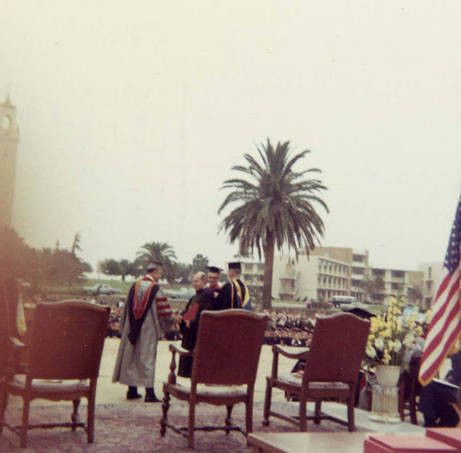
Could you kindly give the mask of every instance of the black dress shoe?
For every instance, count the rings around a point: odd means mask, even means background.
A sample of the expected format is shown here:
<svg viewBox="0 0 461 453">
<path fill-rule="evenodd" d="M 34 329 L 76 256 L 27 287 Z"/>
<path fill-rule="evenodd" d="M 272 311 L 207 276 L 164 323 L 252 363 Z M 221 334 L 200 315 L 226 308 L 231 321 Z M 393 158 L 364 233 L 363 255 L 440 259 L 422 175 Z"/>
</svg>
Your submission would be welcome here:
<svg viewBox="0 0 461 453">
<path fill-rule="evenodd" d="M 131 399 L 138 399 L 142 397 L 142 395 L 141 395 L 136 392 L 134 392 L 128 391 L 126 397 L 126 398 L 130 400 Z"/>
<path fill-rule="evenodd" d="M 159 400 L 155 395 L 146 395 L 144 401 L 144 402 L 148 402 L 153 403 L 161 402 L 160 398 Z"/>
</svg>

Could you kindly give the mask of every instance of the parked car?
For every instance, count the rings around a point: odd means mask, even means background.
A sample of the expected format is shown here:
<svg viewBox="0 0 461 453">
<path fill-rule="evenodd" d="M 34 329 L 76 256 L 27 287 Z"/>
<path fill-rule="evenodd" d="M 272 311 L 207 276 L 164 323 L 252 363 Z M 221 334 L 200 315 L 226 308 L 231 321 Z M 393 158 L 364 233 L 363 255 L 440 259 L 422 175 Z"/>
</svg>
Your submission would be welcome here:
<svg viewBox="0 0 461 453">
<path fill-rule="evenodd" d="M 83 288 L 84 290 L 85 291 L 93 295 L 105 294 L 108 295 L 117 294 L 121 294 L 121 291 L 106 284 L 95 284 L 95 285 Z"/>
<path fill-rule="evenodd" d="M 194 296 L 196 291 L 192 288 L 181 287 L 179 290 L 165 290 L 163 291 L 167 297 L 168 297 L 172 299 L 188 299 Z"/>
</svg>

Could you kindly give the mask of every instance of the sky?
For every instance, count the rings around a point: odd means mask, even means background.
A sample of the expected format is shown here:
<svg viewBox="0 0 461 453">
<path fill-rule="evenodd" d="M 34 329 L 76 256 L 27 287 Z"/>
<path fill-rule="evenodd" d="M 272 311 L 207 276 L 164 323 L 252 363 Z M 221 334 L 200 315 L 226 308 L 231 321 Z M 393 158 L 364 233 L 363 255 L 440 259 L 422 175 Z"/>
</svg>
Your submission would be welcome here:
<svg viewBox="0 0 461 453">
<path fill-rule="evenodd" d="M 255 153 L 257 145 L 270 138 L 273 143 L 290 141 L 293 152 L 312 151 L 296 169 L 321 168 L 321 179 L 329 190 L 322 195 L 331 210 L 328 215 L 321 211 L 326 227 L 322 245 L 369 250 L 371 266 L 414 270 L 420 262 L 442 261 L 461 188 L 461 57 L 460 1 L 286 1 L 261 0 L 245 1 L 66 1 L 0 0 L 0 99 L 10 94 L 20 126 L 13 225 L 29 244 L 36 247 L 70 246 L 75 233 L 81 233 L 81 256 L 94 266 L 104 258 L 133 259 L 143 243 L 154 241 L 172 244 L 180 261 L 189 262 L 199 252 L 219 266 L 232 259 L 237 250 L 218 229 L 222 217 L 216 213 L 227 192 L 219 189 L 225 179 L 233 176 L 232 165 L 243 164 L 244 153 Z"/>
</svg>

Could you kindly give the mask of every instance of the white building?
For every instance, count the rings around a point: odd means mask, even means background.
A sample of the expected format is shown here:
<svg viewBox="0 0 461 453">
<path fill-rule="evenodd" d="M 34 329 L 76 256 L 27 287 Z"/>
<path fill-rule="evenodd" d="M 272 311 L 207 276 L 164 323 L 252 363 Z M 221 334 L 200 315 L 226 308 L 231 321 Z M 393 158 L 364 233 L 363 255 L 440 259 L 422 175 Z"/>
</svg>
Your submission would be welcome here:
<svg viewBox="0 0 461 453">
<path fill-rule="evenodd" d="M 241 276 L 244 283 L 250 286 L 255 286 L 262 287 L 264 279 L 264 263 L 251 261 L 247 260 L 241 262 L 242 266 Z"/>
<path fill-rule="evenodd" d="M 274 260 L 273 294 L 283 300 L 304 300 L 329 301 L 335 295 L 350 295 L 350 282 L 351 268 L 347 263 L 321 256 L 312 256 L 300 255 L 297 261 L 291 257 L 278 256 Z"/>
<path fill-rule="evenodd" d="M 320 256 L 333 259 L 346 264 L 351 267 L 350 278 L 350 295 L 359 301 L 365 301 L 365 295 L 361 284 L 364 279 L 369 277 L 369 252 L 366 250 L 362 251 L 350 248 L 342 247 L 317 247 L 310 252 L 311 256 Z"/>
<path fill-rule="evenodd" d="M 390 300 L 391 296 L 395 296 L 402 295 L 411 300 L 411 289 L 419 289 L 422 291 L 424 277 L 424 273 L 421 271 L 411 271 L 398 269 L 378 268 L 371 268 L 371 274 L 372 278 L 381 278 L 384 283 L 384 289 L 380 292 L 379 299 L 382 302 L 387 304 Z"/>
<path fill-rule="evenodd" d="M 287 256 L 275 256 L 273 273 L 272 292 L 274 298 L 283 300 L 304 301 L 308 300 L 323 301 L 331 301 L 332 297 L 338 295 L 351 296 L 360 301 L 366 301 L 366 296 L 361 284 L 365 278 L 374 279 L 379 276 L 384 281 L 384 288 L 378 297 L 381 302 L 388 303 L 391 296 L 403 294 L 411 301 L 411 293 L 414 288 L 421 291 L 422 295 L 421 308 L 428 308 L 431 304 L 440 279 L 442 263 L 424 263 L 418 266 L 418 271 L 395 269 L 373 268 L 369 266 L 369 251 L 359 251 L 351 248 L 331 247 L 316 247 L 311 253 L 309 257 L 304 254 L 300 255 L 297 260 L 293 257 Z M 263 287 L 264 275 L 264 263 L 244 259 L 242 263 L 242 280 L 250 286 Z"/>
</svg>

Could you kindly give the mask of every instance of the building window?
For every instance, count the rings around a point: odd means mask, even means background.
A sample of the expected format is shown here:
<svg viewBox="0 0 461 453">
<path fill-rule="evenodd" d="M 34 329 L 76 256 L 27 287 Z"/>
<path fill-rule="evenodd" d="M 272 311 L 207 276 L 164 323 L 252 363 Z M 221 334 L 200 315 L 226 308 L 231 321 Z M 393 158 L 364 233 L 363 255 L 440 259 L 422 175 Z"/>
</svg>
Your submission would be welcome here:
<svg viewBox="0 0 461 453">
<path fill-rule="evenodd" d="M 391 277 L 394 278 L 403 278 L 404 276 L 404 271 L 391 271 Z"/>
<path fill-rule="evenodd" d="M 353 254 L 353 261 L 356 262 L 364 262 L 364 256 L 362 255 Z"/>
<path fill-rule="evenodd" d="M 364 273 L 364 268 L 356 267 L 352 267 L 352 273 L 354 274 L 358 274 L 363 275 Z"/>
</svg>

